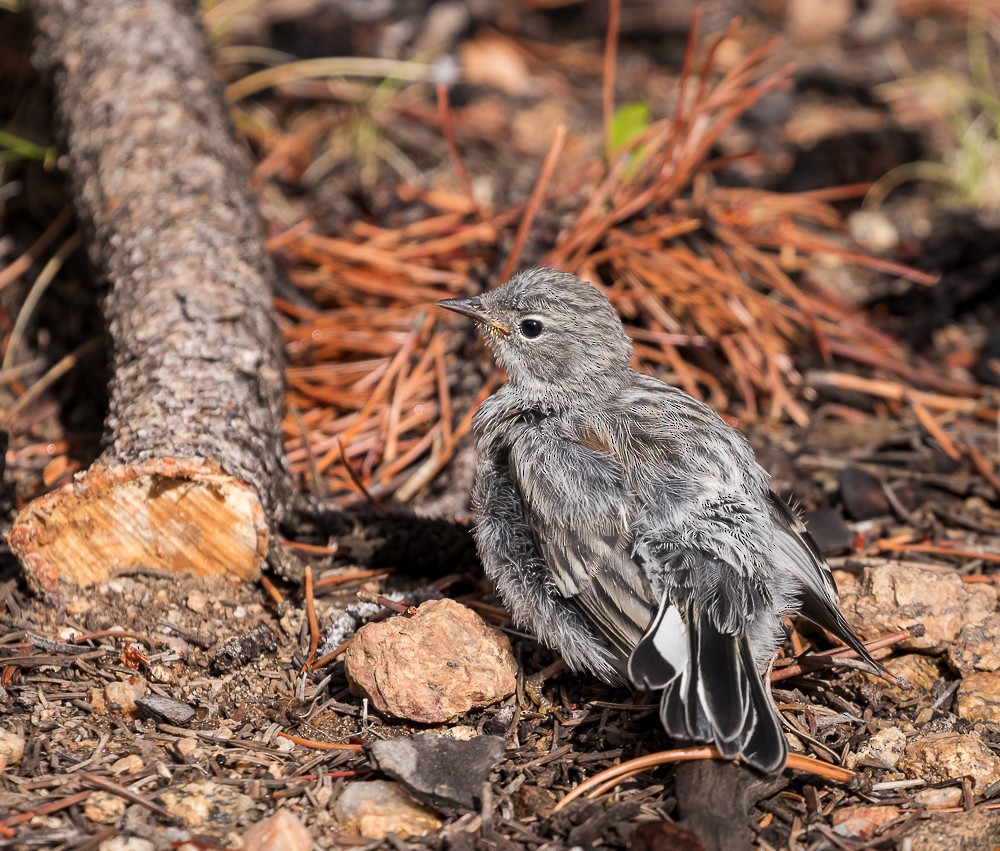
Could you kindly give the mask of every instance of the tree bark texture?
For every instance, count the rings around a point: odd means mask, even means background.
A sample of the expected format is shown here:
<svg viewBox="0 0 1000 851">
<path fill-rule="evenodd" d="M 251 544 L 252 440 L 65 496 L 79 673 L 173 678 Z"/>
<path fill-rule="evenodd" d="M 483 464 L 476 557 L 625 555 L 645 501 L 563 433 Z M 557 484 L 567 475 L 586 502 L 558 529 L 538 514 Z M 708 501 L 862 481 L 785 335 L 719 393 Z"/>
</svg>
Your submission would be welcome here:
<svg viewBox="0 0 1000 851">
<path fill-rule="evenodd" d="M 181 0 L 27 0 L 36 25 L 35 66 L 55 76 L 57 105 L 79 214 L 88 232 L 91 263 L 108 282 L 105 311 L 112 344 L 113 371 L 105 450 L 95 465 L 69 486 L 32 502 L 16 519 L 10 542 L 37 588 L 57 595 L 59 578 L 85 585 L 121 568 L 142 565 L 255 578 L 269 546 L 269 530 L 283 505 L 286 486 L 281 438 L 284 351 L 272 311 L 273 268 L 265 252 L 262 223 L 249 189 L 247 162 L 233 135 L 220 85 L 213 73 L 195 3 Z"/>
</svg>

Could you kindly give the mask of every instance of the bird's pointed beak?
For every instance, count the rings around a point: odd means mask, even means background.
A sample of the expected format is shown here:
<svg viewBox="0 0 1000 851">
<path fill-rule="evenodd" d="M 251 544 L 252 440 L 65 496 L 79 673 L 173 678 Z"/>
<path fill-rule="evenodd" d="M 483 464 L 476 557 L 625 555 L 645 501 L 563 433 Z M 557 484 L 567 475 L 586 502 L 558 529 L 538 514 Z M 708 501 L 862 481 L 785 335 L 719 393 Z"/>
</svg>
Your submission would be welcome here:
<svg viewBox="0 0 1000 851">
<path fill-rule="evenodd" d="M 470 298 L 455 298 L 442 300 L 437 302 L 438 306 L 457 313 L 470 317 L 478 323 L 484 324 L 504 336 L 511 336 L 511 330 L 505 325 L 493 319 L 486 314 L 480 298 L 475 296 Z"/>
</svg>

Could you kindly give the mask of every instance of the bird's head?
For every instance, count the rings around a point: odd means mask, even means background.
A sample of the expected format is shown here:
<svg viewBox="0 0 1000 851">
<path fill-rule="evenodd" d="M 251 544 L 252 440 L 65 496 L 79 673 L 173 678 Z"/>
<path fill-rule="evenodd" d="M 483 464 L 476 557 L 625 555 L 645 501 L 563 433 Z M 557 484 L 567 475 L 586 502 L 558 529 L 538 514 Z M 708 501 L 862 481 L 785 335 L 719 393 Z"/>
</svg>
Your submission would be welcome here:
<svg viewBox="0 0 1000 851">
<path fill-rule="evenodd" d="M 437 303 L 442 307 L 470 317 L 476 322 L 498 363 L 508 374 L 511 384 L 533 404 L 556 408 L 608 395 L 628 381 L 631 346 L 616 312 L 607 299 L 598 289 L 570 274 L 547 268 L 536 268 L 519 274 L 500 287 L 473 298 L 445 300 Z"/>
</svg>

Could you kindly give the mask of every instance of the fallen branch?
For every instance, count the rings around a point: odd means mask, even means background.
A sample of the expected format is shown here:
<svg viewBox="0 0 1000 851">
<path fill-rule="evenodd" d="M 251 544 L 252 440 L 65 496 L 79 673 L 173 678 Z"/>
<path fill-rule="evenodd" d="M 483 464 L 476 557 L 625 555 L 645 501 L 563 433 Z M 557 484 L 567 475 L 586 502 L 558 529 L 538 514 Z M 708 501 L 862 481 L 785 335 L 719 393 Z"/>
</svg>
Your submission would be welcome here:
<svg viewBox="0 0 1000 851">
<path fill-rule="evenodd" d="M 110 286 L 104 308 L 112 344 L 113 375 L 106 426 L 106 450 L 93 467 L 70 484 L 29 504 L 16 518 L 9 541 L 35 587 L 57 597 L 60 580 L 85 585 L 136 565 L 254 579 L 269 548 L 272 524 L 286 500 L 281 443 L 283 351 L 271 307 L 273 270 L 265 251 L 258 211 L 248 191 L 248 172 L 230 128 L 227 109 L 207 56 L 204 36 L 192 6 L 168 0 L 120 0 L 82 5 L 66 0 L 32 0 L 25 4 L 37 26 L 35 64 L 53 74 L 78 213 L 88 227 L 91 263 Z"/>
</svg>

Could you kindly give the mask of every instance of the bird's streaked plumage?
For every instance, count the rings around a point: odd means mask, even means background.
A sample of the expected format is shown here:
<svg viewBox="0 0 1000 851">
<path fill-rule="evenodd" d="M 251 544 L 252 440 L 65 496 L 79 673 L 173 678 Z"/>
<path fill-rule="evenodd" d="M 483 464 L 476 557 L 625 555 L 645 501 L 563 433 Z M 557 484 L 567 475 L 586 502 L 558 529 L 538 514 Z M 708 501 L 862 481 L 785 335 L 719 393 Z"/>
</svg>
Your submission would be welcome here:
<svg viewBox="0 0 1000 851">
<path fill-rule="evenodd" d="M 839 613 L 835 586 L 826 563 L 795 513 L 774 494 L 747 441 L 709 408 L 686 393 L 630 368 L 631 345 L 612 306 L 600 291 L 568 273 L 536 268 L 477 298 L 445 300 L 442 306 L 473 317 L 510 380 L 483 404 L 474 421 L 479 443 L 474 499 L 477 547 L 485 569 L 515 620 L 561 654 L 571 668 L 590 670 L 605 680 L 661 691 L 661 719 L 668 732 L 677 738 L 714 743 L 724 757 L 740 757 L 765 772 L 783 768 L 788 748 L 761 674 L 781 642 L 780 617 L 800 612 L 839 637 L 874 667 L 878 667 Z"/>
</svg>

